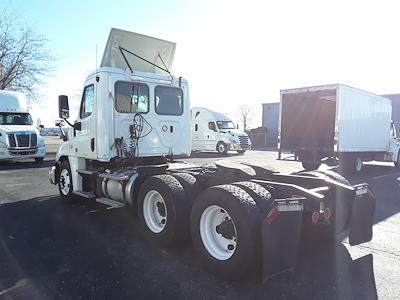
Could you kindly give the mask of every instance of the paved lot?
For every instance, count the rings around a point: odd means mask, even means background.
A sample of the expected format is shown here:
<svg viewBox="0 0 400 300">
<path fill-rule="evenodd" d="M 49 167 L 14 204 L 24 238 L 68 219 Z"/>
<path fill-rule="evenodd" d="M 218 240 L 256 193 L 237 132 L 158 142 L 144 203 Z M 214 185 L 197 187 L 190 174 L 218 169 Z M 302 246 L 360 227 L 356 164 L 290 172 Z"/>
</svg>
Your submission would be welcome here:
<svg viewBox="0 0 400 300">
<path fill-rule="evenodd" d="M 260 273 L 247 280 L 234 283 L 224 281 L 213 276 L 203 270 L 191 246 L 187 245 L 177 249 L 160 249 L 144 241 L 138 228 L 134 212 L 123 209 L 111 209 L 99 204 L 83 200 L 68 204 L 60 201 L 56 187 L 49 184 L 47 178 L 47 169 L 53 162 L 50 157 L 41 166 L 31 162 L 0 164 L 0 299 L 188 299 L 377 299 L 395 299 L 400 293 L 400 189 L 396 180 L 400 175 L 400 171 L 387 164 L 369 164 L 360 176 L 349 178 L 352 183 L 369 182 L 376 193 L 377 199 L 373 242 L 351 248 L 345 240 L 331 248 L 301 248 L 295 272 L 274 279 L 264 286 L 260 282 Z M 299 162 L 276 161 L 276 152 L 251 151 L 242 156 L 230 155 L 230 159 L 266 163 L 286 174 L 301 169 Z M 209 163 L 219 158 L 216 154 L 196 154 L 189 161 Z"/>
</svg>

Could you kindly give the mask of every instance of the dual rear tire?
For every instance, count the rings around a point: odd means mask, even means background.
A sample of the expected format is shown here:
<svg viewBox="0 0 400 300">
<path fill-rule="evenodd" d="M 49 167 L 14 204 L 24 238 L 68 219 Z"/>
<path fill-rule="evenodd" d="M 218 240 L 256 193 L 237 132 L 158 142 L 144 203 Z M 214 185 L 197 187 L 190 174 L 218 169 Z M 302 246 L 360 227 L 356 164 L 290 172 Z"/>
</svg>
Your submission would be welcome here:
<svg viewBox="0 0 400 300">
<path fill-rule="evenodd" d="M 170 246 L 186 240 L 190 236 L 204 266 L 214 273 L 228 279 L 236 279 L 241 278 L 257 268 L 261 253 L 260 224 L 261 216 L 271 206 L 272 198 L 269 192 L 260 185 L 249 182 L 240 182 L 229 185 L 214 186 L 206 189 L 199 194 L 200 189 L 195 179 L 191 174 L 160 175 L 149 177 L 141 187 L 137 203 L 139 218 L 142 225 L 145 237 L 154 243 L 162 247 Z"/>
</svg>

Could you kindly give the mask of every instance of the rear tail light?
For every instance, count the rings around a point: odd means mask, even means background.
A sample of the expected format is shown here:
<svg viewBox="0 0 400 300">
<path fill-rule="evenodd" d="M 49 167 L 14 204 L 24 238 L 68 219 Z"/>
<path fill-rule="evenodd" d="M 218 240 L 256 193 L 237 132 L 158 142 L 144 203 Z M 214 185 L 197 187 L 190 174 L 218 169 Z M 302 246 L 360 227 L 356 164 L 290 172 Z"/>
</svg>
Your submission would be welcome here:
<svg viewBox="0 0 400 300">
<path fill-rule="evenodd" d="M 312 219 L 312 223 L 315 224 L 319 221 L 320 214 L 318 213 L 320 212 L 313 212 L 311 219 Z"/>
</svg>

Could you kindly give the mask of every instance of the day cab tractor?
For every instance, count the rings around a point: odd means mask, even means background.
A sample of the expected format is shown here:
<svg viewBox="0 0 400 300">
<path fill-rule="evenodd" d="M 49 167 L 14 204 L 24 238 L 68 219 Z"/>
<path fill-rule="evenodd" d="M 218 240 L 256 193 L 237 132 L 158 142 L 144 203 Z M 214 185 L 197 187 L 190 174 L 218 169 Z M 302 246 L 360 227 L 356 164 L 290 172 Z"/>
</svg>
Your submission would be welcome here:
<svg viewBox="0 0 400 300">
<path fill-rule="evenodd" d="M 91 199 L 115 207 L 135 207 L 145 237 L 160 247 L 175 246 L 191 238 L 204 266 L 209 270 L 225 278 L 234 279 L 242 278 L 262 267 L 264 281 L 277 274 L 294 268 L 300 241 L 304 239 L 317 243 L 334 242 L 336 235 L 349 229 L 349 242 L 353 245 L 371 240 L 375 198 L 367 184 L 352 186 L 336 173 L 319 171 L 289 175 L 281 175 L 261 165 L 246 165 L 224 160 L 218 161 L 214 165 L 201 166 L 173 160 L 174 155 L 191 155 L 191 122 L 188 84 L 185 79 L 171 75 L 170 70 L 175 49 L 175 43 L 117 29 L 111 29 L 100 68 L 86 79 L 79 114 L 72 126 L 71 133 L 58 151 L 55 164 L 49 171 L 50 182 L 58 185 L 61 198 L 67 201 L 76 196 Z M 59 96 L 59 117 L 66 121 L 69 117 L 68 96 Z"/>
</svg>

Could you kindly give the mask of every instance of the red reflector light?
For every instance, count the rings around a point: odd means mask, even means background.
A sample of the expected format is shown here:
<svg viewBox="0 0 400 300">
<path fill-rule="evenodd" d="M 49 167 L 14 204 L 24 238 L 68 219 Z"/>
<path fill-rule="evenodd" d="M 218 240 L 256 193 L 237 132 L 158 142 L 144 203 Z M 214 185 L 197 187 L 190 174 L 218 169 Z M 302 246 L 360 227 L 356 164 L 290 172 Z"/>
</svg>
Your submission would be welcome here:
<svg viewBox="0 0 400 300">
<path fill-rule="evenodd" d="M 327 220 L 331 217 L 331 210 L 330 208 L 326 208 L 324 211 L 324 219 Z"/>
<path fill-rule="evenodd" d="M 267 215 L 266 219 L 265 220 L 266 223 L 269 224 L 270 224 L 278 217 L 279 213 L 277 209 L 275 208 L 273 208 Z"/>
<path fill-rule="evenodd" d="M 320 215 L 319 212 L 313 212 L 312 216 L 312 220 L 313 224 L 316 224 L 319 220 Z"/>
</svg>

